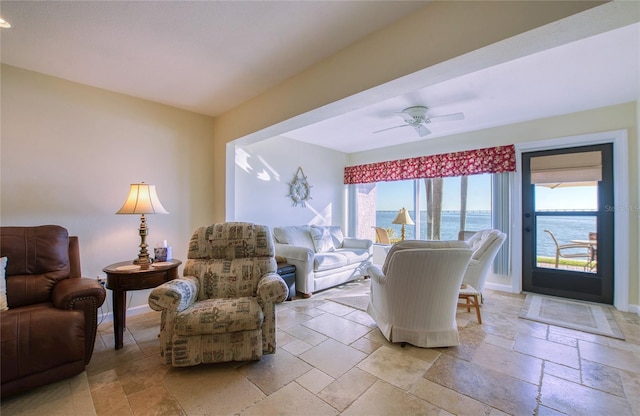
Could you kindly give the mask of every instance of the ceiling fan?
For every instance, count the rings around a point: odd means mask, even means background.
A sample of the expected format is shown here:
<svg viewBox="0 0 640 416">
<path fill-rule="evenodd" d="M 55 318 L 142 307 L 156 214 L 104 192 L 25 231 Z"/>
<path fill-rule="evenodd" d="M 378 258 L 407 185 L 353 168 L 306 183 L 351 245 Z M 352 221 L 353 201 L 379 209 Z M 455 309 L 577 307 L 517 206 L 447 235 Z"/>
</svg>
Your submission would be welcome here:
<svg viewBox="0 0 640 416">
<path fill-rule="evenodd" d="M 414 128 L 420 137 L 424 137 L 432 132 L 425 125 L 434 122 L 447 121 L 464 120 L 464 113 L 459 112 L 441 116 L 428 117 L 426 114 L 429 109 L 425 106 L 413 106 L 405 109 L 401 112 L 395 113 L 402 117 L 405 120 L 406 124 L 392 127 L 372 132 L 377 133 L 397 128 L 406 127 L 410 126 Z"/>
</svg>

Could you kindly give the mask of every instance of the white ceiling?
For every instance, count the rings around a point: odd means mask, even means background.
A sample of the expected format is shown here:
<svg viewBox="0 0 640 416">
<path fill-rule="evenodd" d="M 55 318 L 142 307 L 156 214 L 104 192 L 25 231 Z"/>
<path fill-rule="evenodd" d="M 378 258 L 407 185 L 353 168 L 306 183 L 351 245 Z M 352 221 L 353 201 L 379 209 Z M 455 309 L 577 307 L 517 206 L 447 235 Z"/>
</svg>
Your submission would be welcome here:
<svg viewBox="0 0 640 416">
<path fill-rule="evenodd" d="M 424 6 L 425 2 L 405 1 L 176 1 L 3 1 L 0 11 L 3 18 L 12 24 L 13 28 L 1 32 L 1 58 L 3 63 L 212 116 L 219 115 L 281 82 L 375 31 Z"/>
<path fill-rule="evenodd" d="M 321 145 L 348 153 L 466 132 L 634 101 L 640 99 L 640 24 L 634 24 L 477 71 L 371 105 L 289 132 L 285 136 L 298 140 Z M 460 112 L 465 114 L 465 120 L 432 123 L 427 126 L 432 133 L 422 139 L 412 127 L 398 128 L 379 133 L 375 131 L 405 124 L 403 119 L 395 113 L 415 104 L 429 107 L 428 116 L 437 116 Z"/>
<path fill-rule="evenodd" d="M 208 115 L 216 116 L 261 93 L 360 39 L 424 6 L 425 2 L 303 1 L 288 2 L 174 1 L 169 2 L 37 1 L 3 1 L 0 12 L 15 27 L 1 32 L 1 61 L 7 64 Z M 637 100 L 640 96 L 640 24 L 634 24 L 478 71 L 377 103 L 289 132 L 284 136 L 349 153 L 422 140 L 412 128 L 400 128 L 377 134 L 373 132 L 404 123 L 395 113 L 411 105 L 427 105 L 432 116 L 458 112 L 465 112 L 465 120 L 430 124 L 432 138 Z"/>
</svg>

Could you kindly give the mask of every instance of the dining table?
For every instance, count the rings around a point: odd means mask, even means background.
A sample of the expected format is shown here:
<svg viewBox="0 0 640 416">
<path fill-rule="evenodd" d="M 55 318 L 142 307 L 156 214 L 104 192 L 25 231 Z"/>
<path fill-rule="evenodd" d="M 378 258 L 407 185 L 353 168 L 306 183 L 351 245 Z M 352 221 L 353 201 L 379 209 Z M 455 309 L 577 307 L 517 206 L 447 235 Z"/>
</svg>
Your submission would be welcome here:
<svg viewBox="0 0 640 416">
<path fill-rule="evenodd" d="M 575 239 L 570 241 L 571 243 L 582 244 L 589 248 L 590 255 L 590 259 L 586 266 L 590 269 L 593 269 L 596 265 L 595 261 L 597 260 L 597 240 L 589 239 Z"/>
</svg>

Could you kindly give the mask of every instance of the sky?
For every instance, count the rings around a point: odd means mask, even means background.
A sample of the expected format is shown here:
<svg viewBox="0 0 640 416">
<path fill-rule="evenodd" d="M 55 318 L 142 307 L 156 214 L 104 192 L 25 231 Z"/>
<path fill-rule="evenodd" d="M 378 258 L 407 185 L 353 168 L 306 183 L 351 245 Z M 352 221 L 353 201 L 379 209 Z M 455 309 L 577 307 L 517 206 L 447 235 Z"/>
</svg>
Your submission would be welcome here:
<svg viewBox="0 0 640 416">
<path fill-rule="evenodd" d="M 597 186 L 586 186 L 559 188 L 553 189 L 540 186 L 536 186 L 536 210 L 597 210 Z M 377 211 L 397 211 L 403 207 L 413 211 L 413 180 L 406 181 L 379 182 L 377 188 Z M 469 176 L 468 186 L 467 211 L 486 210 L 491 210 L 491 178 L 489 174 Z M 444 178 L 443 205 L 443 211 L 460 211 L 460 177 Z M 421 210 L 425 210 L 424 195 L 424 181 L 419 181 L 421 188 Z"/>
<path fill-rule="evenodd" d="M 542 186 L 536 186 L 536 211 L 547 210 L 597 210 L 597 186 L 583 186 L 560 188 L 553 189 Z"/>
</svg>

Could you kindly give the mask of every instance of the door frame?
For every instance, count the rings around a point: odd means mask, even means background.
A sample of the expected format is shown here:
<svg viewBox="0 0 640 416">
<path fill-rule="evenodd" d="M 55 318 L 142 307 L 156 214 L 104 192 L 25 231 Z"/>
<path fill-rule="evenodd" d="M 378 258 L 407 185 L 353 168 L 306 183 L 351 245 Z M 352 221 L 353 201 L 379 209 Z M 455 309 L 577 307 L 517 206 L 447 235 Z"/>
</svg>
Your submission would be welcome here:
<svg viewBox="0 0 640 416">
<path fill-rule="evenodd" d="M 630 207 L 627 187 L 629 183 L 628 158 L 628 133 L 626 129 L 607 132 L 581 135 L 515 144 L 516 156 L 516 171 L 512 178 L 511 188 L 513 191 L 511 201 L 513 209 L 511 236 L 512 249 L 511 288 L 514 293 L 522 293 L 522 165 L 522 153 L 529 152 L 608 143 L 613 143 L 614 185 L 614 242 L 616 249 L 616 255 L 614 261 L 614 296 L 613 305 L 620 311 L 629 311 L 629 225 Z"/>
<path fill-rule="evenodd" d="M 615 206 L 613 191 L 614 182 L 613 171 L 613 143 L 600 144 L 522 153 L 522 163 L 523 193 L 521 198 L 524 212 L 523 223 L 523 262 L 522 279 L 523 289 L 531 292 L 613 305 L 614 292 L 615 225 L 614 213 L 609 207 Z M 534 175 L 533 171 L 534 159 L 556 155 L 568 156 L 597 153 L 601 163 L 600 170 L 601 178 L 595 186 L 595 200 L 591 200 L 595 207 L 583 209 L 537 208 L 538 188 L 533 182 Z M 597 268 L 588 270 L 565 270 L 557 266 L 540 266 L 536 260 L 540 242 L 550 239 L 543 233 L 544 228 L 550 227 L 551 222 L 541 228 L 540 221 L 545 222 L 554 218 L 564 218 L 568 221 L 581 218 L 593 220 L 593 225 L 580 236 L 570 237 L 584 239 L 588 232 L 597 232 Z M 561 229 L 550 228 L 560 241 L 563 237 Z M 557 190 L 553 193 L 560 192 L 561 197 L 563 191 Z M 559 244 L 556 240 L 556 251 Z"/>
</svg>

